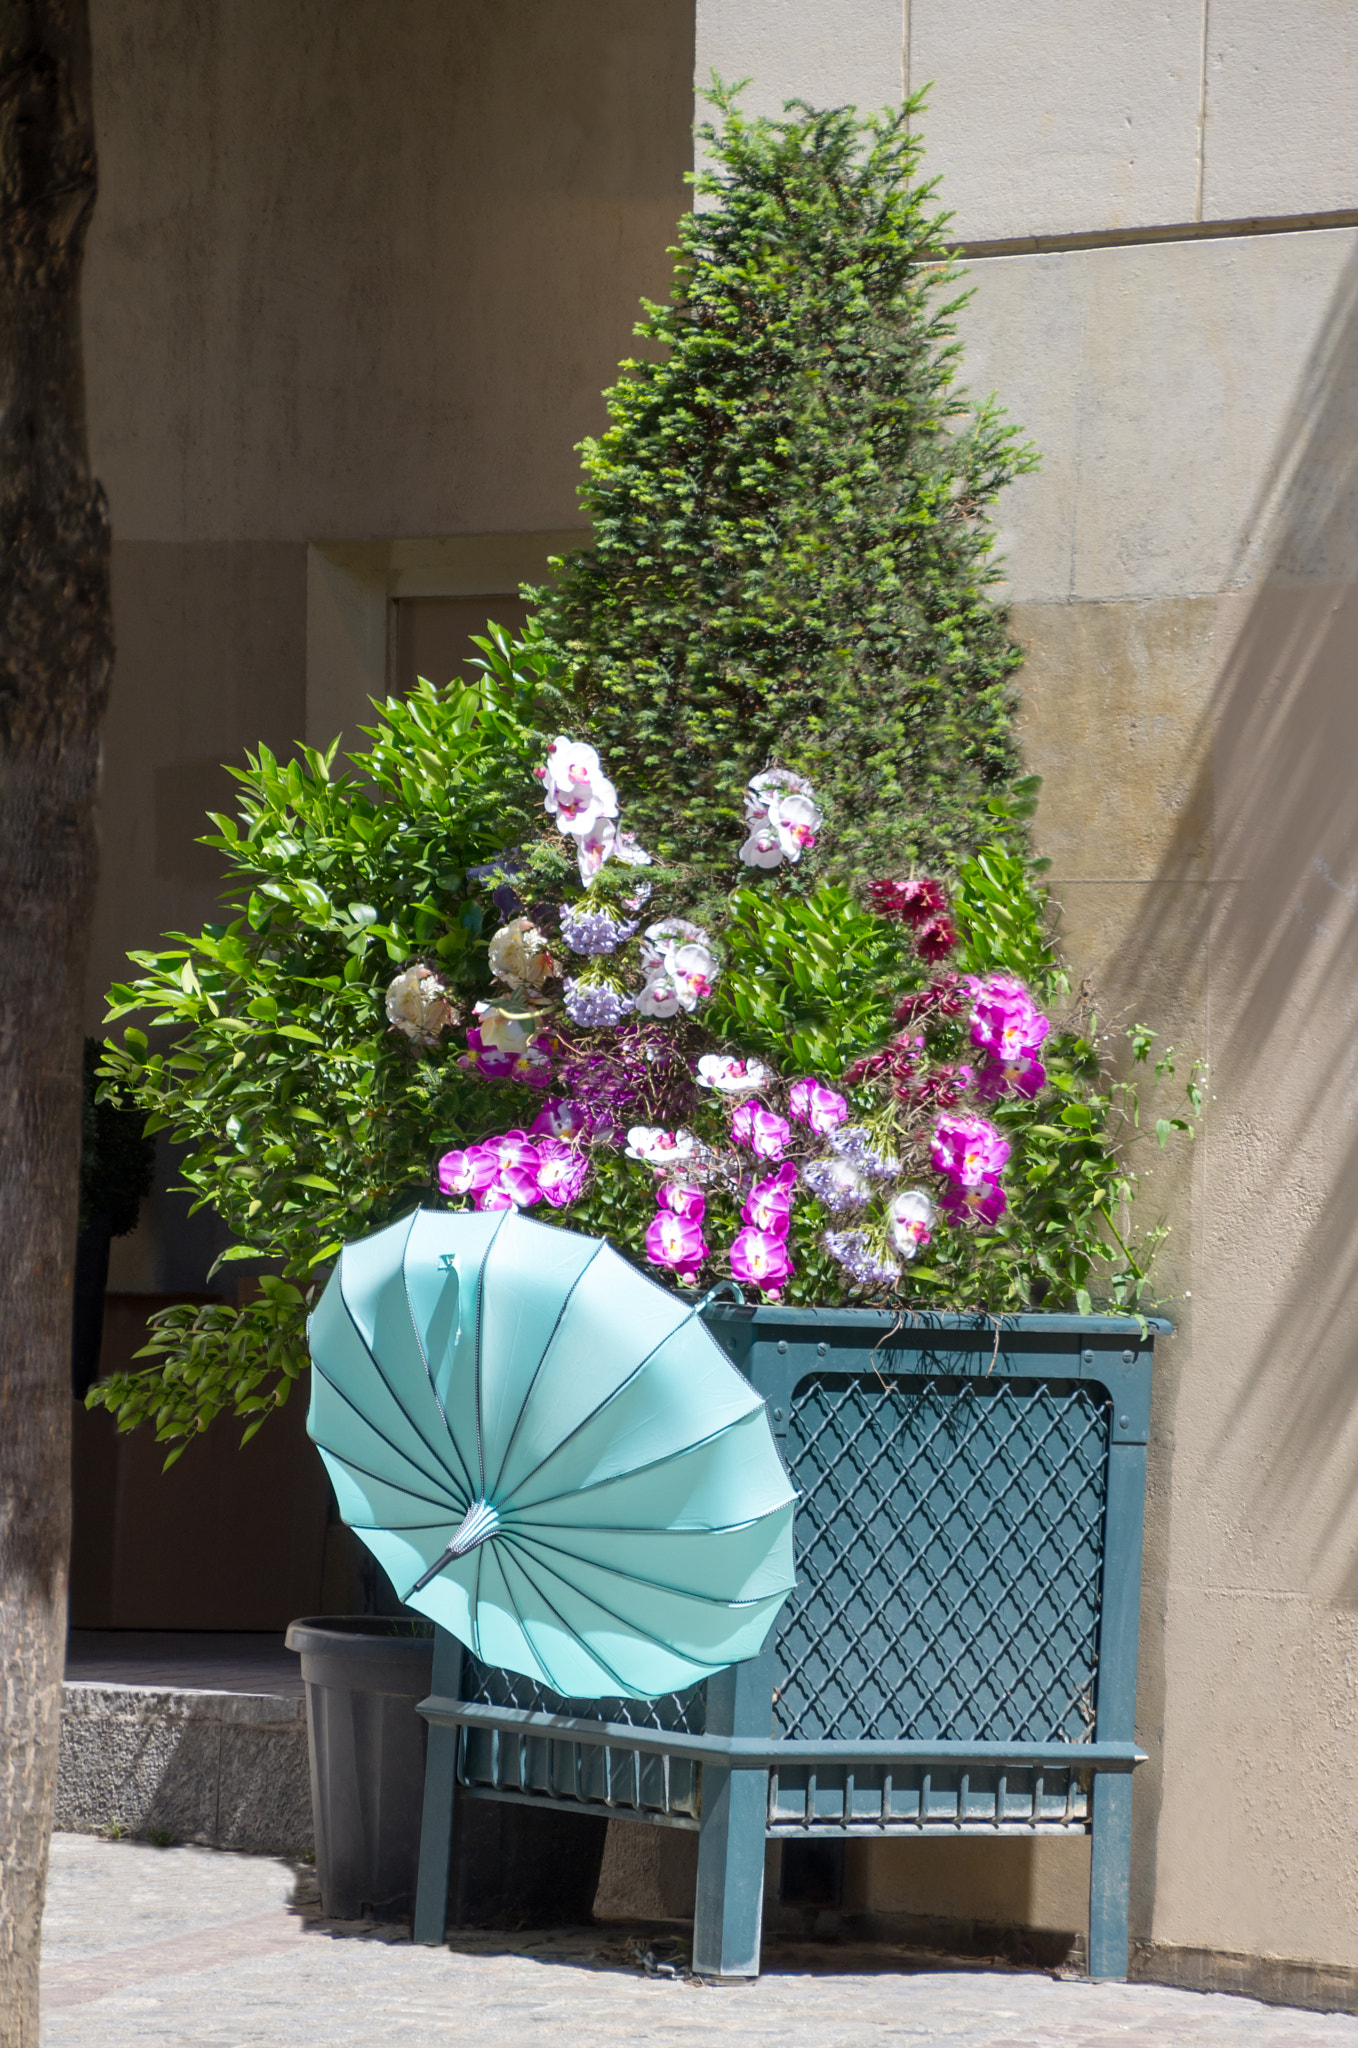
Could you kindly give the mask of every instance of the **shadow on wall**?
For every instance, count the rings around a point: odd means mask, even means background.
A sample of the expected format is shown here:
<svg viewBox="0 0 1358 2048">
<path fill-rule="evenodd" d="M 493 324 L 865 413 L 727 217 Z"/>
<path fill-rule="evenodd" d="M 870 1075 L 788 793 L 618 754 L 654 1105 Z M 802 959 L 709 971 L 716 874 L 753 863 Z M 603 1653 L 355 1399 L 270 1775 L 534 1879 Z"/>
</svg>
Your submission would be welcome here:
<svg viewBox="0 0 1358 2048">
<path fill-rule="evenodd" d="M 1198 1372 L 1218 1381 L 1206 1427 L 1180 1439 L 1178 1496 L 1201 1466 L 1212 1526 L 1203 1565 L 1216 1584 L 1287 1586 L 1339 1604 L 1358 1604 L 1358 1379 L 1353 1370 L 1358 1272 L 1358 581 L 1358 254 L 1354 254 L 1301 379 L 1286 431 L 1253 506 L 1218 620 L 1219 675 L 1191 756 L 1205 764 L 1156 878 L 1170 883 L 1189 870 L 1196 820 L 1213 818 L 1211 879 L 1172 934 L 1162 927 L 1159 890 L 1149 891 L 1126 958 L 1128 986 L 1147 986 L 1170 945 L 1185 962 L 1206 956 L 1212 1108 L 1201 1139 L 1194 1316 Z"/>
</svg>

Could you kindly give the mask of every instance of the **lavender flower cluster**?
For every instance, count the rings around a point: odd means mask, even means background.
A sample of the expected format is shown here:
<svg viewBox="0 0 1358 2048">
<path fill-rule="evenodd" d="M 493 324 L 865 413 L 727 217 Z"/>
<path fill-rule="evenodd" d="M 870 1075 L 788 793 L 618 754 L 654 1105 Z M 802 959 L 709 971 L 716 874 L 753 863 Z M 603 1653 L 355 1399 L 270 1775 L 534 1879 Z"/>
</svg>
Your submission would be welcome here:
<svg viewBox="0 0 1358 2048">
<path fill-rule="evenodd" d="M 584 982 L 572 977 L 566 977 L 563 983 L 563 999 L 565 1008 L 573 1023 L 583 1029 L 614 1028 L 634 1007 L 634 999 L 607 983 Z"/>
<path fill-rule="evenodd" d="M 841 1128 L 829 1134 L 829 1142 L 838 1155 L 859 1172 L 871 1178 L 893 1179 L 901 1172 L 900 1160 L 877 1149 L 872 1143 L 870 1133 L 861 1124 Z"/>
<path fill-rule="evenodd" d="M 567 906 L 560 908 L 560 925 L 563 938 L 573 952 L 586 956 L 597 956 L 610 954 L 638 930 L 640 919 L 625 924 L 618 922 L 605 910 Z"/>
<path fill-rule="evenodd" d="M 867 1232 L 858 1230 L 848 1231 L 826 1231 L 823 1240 L 827 1251 L 863 1286 L 890 1285 L 899 1277 L 899 1267 L 893 1260 L 877 1256 Z"/>
</svg>

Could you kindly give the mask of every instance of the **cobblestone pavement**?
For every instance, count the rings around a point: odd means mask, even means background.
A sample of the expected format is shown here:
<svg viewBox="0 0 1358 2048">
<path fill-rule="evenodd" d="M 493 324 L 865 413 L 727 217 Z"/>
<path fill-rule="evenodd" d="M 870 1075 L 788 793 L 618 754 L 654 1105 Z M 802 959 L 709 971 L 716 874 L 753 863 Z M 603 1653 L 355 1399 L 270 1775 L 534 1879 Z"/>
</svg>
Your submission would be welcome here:
<svg viewBox="0 0 1358 2048">
<path fill-rule="evenodd" d="M 715 1988 L 663 1973 L 678 1944 L 607 1928 L 558 1934 L 466 1935 L 442 1950 L 413 1948 L 403 1930 L 328 1923 L 316 1912 L 314 1877 L 279 1860 L 65 1834 L 55 1837 L 44 1936 L 43 2048 L 247 2048 L 528 2048 L 599 2048 L 599 2044 L 776 2043 L 785 2048 L 860 2048 L 860 2044 L 948 2044 L 948 2048 L 1316 2048 L 1358 2048 L 1358 2017 L 1318 2015 L 1222 1995 L 1056 1979 L 1044 1972 L 954 1965 L 899 1951 L 824 1945 L 773 1949 L 758 1985 Z"/>
</svg>

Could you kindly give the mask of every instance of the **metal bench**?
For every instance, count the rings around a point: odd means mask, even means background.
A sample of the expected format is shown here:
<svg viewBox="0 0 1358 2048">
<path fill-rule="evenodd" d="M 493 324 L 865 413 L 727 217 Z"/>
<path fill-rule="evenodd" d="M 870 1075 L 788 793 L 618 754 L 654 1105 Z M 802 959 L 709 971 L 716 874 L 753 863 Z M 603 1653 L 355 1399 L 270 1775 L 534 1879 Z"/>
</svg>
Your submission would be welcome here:
<svg viewBox="0 0 1358 2048">
<path fill-rule="evenodd" d="M 1132 1319 L 1035 1315 L 1003 1320 L 717 1305 L 703 1312 L 717 1340 L 763 1396 L 801 1500 L 794 1527 L 798 1582 L 763 1653 L 687 1692 L 656 1701 L 565 1701 L 527 1680 L 483 1666 L 451 1636 L 438 1632 L 431 1697 L 419 1706 L 429 1726 L 415 1940 L 443 1940 L 454 1800 L 463 1797 L 520 1800 L 699 1832 L 693 1969 L 712 1978 L 758 1975 L 766 1839 L 1092 1834 L 1089 1965 L 1092 1977 L 1125 1978 L 1135 1697 L 1145 1471 L 1154 1337 L 1171 1326 Z"/>
</svg>

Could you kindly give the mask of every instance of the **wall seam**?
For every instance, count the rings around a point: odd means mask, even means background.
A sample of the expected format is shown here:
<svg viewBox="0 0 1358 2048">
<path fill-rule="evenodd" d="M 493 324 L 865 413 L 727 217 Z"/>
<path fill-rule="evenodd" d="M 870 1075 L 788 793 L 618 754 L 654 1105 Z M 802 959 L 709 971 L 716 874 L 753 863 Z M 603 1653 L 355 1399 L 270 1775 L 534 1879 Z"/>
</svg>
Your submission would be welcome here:
<svg viewBox="0 0 1358 2048">
<path fill-rule="evenodd" d="M 1186 222 L 1127 229 L 1103 230 L 955 242 L 945 245 L 950 256 L 960 260 L 976 261 L 991 257 L 1068 252 L 1233 238 L 1242 239 L 1276 234 L 1324 232 L 1358 227 L 1358 208 L 1301 215 L 1246 217 L 1232 220 Z"/>
<path fill-rule="evenodd" d="M 1205 172 L 1205 148 L 1207 113 L 1207 76 L 1210 0 L 1203 0 L 1200 53 L 1200 71 L 1195 206 L 1194 220 L 1200 223 L 1203 219 Z"/>
</svg>

